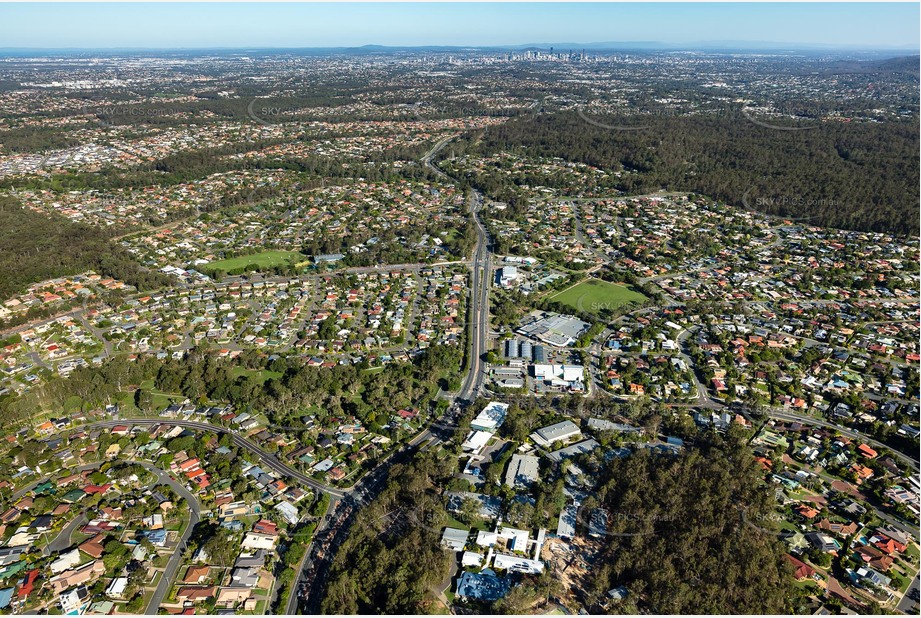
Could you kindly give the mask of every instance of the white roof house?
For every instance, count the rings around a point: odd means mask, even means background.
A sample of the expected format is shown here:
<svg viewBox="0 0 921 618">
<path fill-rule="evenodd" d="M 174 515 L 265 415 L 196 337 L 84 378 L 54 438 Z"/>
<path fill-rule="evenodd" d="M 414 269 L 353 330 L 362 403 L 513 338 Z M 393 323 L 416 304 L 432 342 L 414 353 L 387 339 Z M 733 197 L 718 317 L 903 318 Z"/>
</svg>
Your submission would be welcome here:
<svg viewBox="0 0 921 618">
<path fill-rule="evenodd" d="M 115 577 L 112 581 L 104 593 L 110 597 L 119 599 L 123 597 L 127 588 L 129 582 L 127 577 Z"/>
<path fill-rule="evenodd" d="M 499 529 L 499 537 L 507 540 L 507 549 L 514 551 L 526 551 L 530 536 L 528 531 L 504 526 Z"/>
<path fill-rule="evenodd" d="M 442 535 L 441 546 L 455 551 L 463 551 L 469 535 L 469 531 L 465 530 L 447 527 Z"/>
<path fill-rule="evenodd" d="M 59 595 L 59 601 L 65 615 L 81 615 L 89 605 L 90 593 L 85 586 L 79 586 Z"/>
<path fill-rule="evenodd" d="M 511 459 L 506 473 L 505 484 L 512 487 L 518 487 L 525 488 L 536 482 L 539 478 L 539 458 L 531 455 L 524 455 L 514 454 Z"/>
<path fill-rule="evenodd" d="M 56 574 L 70 569 L 77 565 L 81 562 L 80 554 L 79 550 L 75 548 L 69 552 L 59 556 L 59 558 L 52 562 L 49 567 L 52 573 Z"/>
<path fill-rule="evenodd" d="M 501 426 L 505 419 L 509 405 L 504 403 L 493 401 L 488 404 L 477 416 L 471 423 L 471 428 L 475 430 L 494 432 Z"/>
<path fill-rule="evenodd" d="M 282 501 L 275 506 L 275 510 L 279 512 L 288 523 L 294 525 L 299 521 L 299 514 L 298 509 L 288 502 Z"/>
<path fill-rule="evenodd" d="M 462 445 L 462 449 L 465 451 L 471 451 L 474 455 L 478 454 L 486 445 L 493 434 L 485 431 L 471 431 Z"/>
<path fill-rule="evenodd" d="M 465 551 L 463 554 L 461 563 L 463 567 L 478 567 L 482 564 L 483 558 L 482 554 L 477 553 L 469 551 Z"/>
<path fill-rule="evenodd" d="M 485 531 L 480 530 L 477 535 L 476 544 L 481 547 L 488 547 L 494 545 L 498 541 L 499 535 L 497 532 Z"/>
<path fill-rule="evenodd" d="M 493 563 L 493 567 L 499 569 L 504 569 L 511 572 L 516 572 L 532 574 L 542 573 L 544 566 L 542 561 L 503 554 L 496 554 Z"/>
<path fill-rule="evenodd" d="M 248 532 L 242 543 L 242 547 L 245 549 L 261 549 L 270 550 L 274 549 L 277 538 L 276 536 L 254 532 Z"/>
<path fill-rule="evenodd" d="M 540 429 L 530 435 L 531 439 L 540 446 L 549 447 L 552 443 L 581 436 L 581 432 L 578 426 L 571 421 L 566 420 Z"/>
</svg>

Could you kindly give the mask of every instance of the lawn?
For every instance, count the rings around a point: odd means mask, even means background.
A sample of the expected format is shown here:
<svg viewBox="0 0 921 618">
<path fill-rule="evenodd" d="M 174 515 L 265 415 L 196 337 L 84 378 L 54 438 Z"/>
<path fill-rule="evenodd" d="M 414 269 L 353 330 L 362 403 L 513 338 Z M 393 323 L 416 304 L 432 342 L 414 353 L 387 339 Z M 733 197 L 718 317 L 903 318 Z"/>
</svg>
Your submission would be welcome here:
<svg viewBox="0 0 921 618">
<path fill-rule="evenodd" d="M 185 398 L 180 394 L 171 394 L 161 393 L 152 389 L 153 381 L 146 381 L 140 387 L 151 392 L 151 397 L 153 410 L 162 410 L 174 402 L 183 400 Z M 118 394 L 118 403 L 122 412 L 129 415 L 134 414 L 141 414 L 134 403 L 134 392 L 123 391 Z M 150 388 L 144 385 L 150 382 Z"/>
<path fill-rule="evenodd" d="M 219 271 L 227 273 L 269 269 L 279 266 L 283 266 L 300 262 L 304 256 L 300 252 L 290 251 L 266 251 L 260 253 L 245 255 L 209 263 L 199 267 L 203 272 L 212 273 Z"/>
<path fill-rule="evenodd" d="M 234 367 L 231 371 L 232 377 L 237 377 L 245 375 L 250 377 L 262 384 L 267 380 L 273 378 L 282 378 L 282 373 L 266 370 L 253 370 L 242 367 Z"/>
<path fill-rule="evenodd" d="M 490 527 L 489 522 L 479 519 L 475 520 L 471 525 L 464 524 L 459 520 L 449 514 L 446 524 L 446 527 L 451 527 L 461 529 L 468 529 L 490 531 Z"/>
<path fill-rule="evenodd" d="M 605 310 L 613 310 L 628 304 L 640 303 L 646 300 L 646 296 L 625 286 L 596 279 L 589 279 L 552 296 L 550 300 L 569 306 L 580 312 L 595 313 Z"/>
<path fill-rule="evenodd" d="M 794 587 L 802 589 L 811 592 L 820 592 L 821 590 L 820 585 L 819 587 L 813 579 L 809 579 L 794 581 Z"/>
</svg>

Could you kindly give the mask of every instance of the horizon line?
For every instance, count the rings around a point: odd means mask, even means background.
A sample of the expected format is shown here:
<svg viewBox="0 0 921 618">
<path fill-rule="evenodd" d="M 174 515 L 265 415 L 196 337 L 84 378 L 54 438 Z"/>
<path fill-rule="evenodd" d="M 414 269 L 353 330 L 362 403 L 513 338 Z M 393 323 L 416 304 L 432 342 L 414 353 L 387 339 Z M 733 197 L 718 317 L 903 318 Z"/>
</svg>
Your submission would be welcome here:
<svg viewBox="0 0 921 618">
<path fill-rule="evenodd" d="M 710 51 L 716 47 L 727 50 L 767 49 L 793 51 L 875 51 L 882 52 L 903 51 L 921 55 L 921 48 L 907 44 L 867 46 L 844 44 L 789 42 L 781 42 L 758 40 L 745 41 L 725 40 L 667 43 L 663 42 L 638 40 L 638 41 L 581 42 L 535 43 L 457 44 L 387 44 L 367 43 L 355 45 L 292 46 L 238 45 L 203 46 L 199 47 L 183 46 L 153 46 L 133 47 L 129 46 L 57 47 L 38 46 L 34 47 L 18 46 L 0 46 L 0 52 L 15 51 L 43 51 L 47 52 L 86 51 L 142 51 L 146 52 L 165 51 L 265 51 L 281 50 L 288 51 L 313 50 L 356 50 L 374 48 L 386 50 L 440 49 L 451 50 L 524 50 L 530 48 L 551 50 L 559 46 L 559 50 L 577 48 L 599 51 L 616 51 L 618 46 L 633 47 L 641 46 L 648 51 L 660 50 L 677 51 Z"/>
</svg>

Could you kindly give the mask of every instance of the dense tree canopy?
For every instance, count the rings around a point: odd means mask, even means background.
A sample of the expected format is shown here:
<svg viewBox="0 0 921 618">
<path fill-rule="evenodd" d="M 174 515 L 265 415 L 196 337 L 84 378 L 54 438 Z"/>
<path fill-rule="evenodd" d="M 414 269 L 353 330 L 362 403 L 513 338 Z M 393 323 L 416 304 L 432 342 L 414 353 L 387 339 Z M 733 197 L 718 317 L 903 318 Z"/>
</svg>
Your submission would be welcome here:
<svg viewBox="0 0 921 618">
<path fill-rule="evenodd" d="M 467 144 L 467 152 L 488 155 L 498 152 L 518 152 L 532 156 L 558 157 L 615 171 L 625 171 L 616 188 L 633 194 L 662 189 L 700 193 L 739 206 L 777 215 L 806 218 L 815 224 L 842 228 L 916 234 L 918 227 L 919 142 L 917 121 L 875 123 L 811 122 L 807 131 L 788 131 L 773 129 L 753 123 L 736 107 L 711 115 L 669 117 L 646 115 L 615 119 L 589 118 L 603 124 L 642 127 L 642 130 L 620 131 L 594 125 L 575 113 L 557 113 L 513 120 L 476 135 Z M 491 185 L 478 187 L 498 199 L 515 201 L 515 187 L 494 179 Z M 463 151 L 458 143 L 453 150 Z"/>
<path fill-rule="evenodd" d="M 112 241 L 113 231 L 82 224 L 74 223 L 60 216 L 37 212 L 21 206 L 18 201 L 8 196 L 0 196 L 0 298 L 7 298 L 29 283 L 90 270 L 119 279 L 142 289 L 164 285 L 169 279 L 165 274 L 142 269 L 124 249 Z"/>
<path fill-rule="evenodd" d="M 431 590 L 447 575 L 448 556 L 440 547 L 440 535 L 447 518 L 440 496 L 440 486 L 453 473 L 454 455 L 438 455 L 433 449 L 420 454 L 409 463 L 393 467 L 387 487 L 373 503 L 359 512 L 346 540 L 336 554 L 321 607 L 323 614 L 378 614 L 423 613 L 432 596 Z"/>
<path fill-rule="evenodd" d="M 654 455 L 645 450 L 625 459 L 615 459 L 603 472 L 605 478 L 596 499 L 610 512 L 609 528 L 591 592 L 597 598 L 613 587 L 626 585 L 638 609 L 661 614 L 736 614 L 783 613 L 792 581 L 779 539 L 770 527 L 774 498 L 743 439 L 731 437 L 726 442 L 691 449 L 680 455 Z"/>
</svg>

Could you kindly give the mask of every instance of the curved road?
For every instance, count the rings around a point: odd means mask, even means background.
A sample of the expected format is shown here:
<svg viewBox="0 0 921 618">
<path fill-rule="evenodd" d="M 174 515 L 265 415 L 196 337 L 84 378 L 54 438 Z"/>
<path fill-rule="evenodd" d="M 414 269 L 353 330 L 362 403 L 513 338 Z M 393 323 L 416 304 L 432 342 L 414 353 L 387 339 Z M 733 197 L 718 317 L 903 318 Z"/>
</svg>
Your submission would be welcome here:
<svg viewBox="0 0 921 618">
<path fill-rule="evenodd" d="M 470 348 L 470 366 L 458 395 L 459 399 L 472 401 L 482 387 L 485 377 L 485 367 L 482 357 L 487 352 L 489 324 L 489 294 L 491 279 L 491 254 L 489 248 L 489 239 L 478 213 L 482 205 L 482 196 L 474 190 L 471 195 L 471 214 L 476 224 L 478 240 L 474 253 L 470 299 L 471 303 L 469 313 L 472 324 L 472 332 Z"/>
<path fill-rule="evenodd" d="M 337 489 L 325 485 L 289 466 L 248 439 L 231 429 L 204 422 L 162 418 L 126 419 L 91 423 L 86 426 L 111 427 L 118 424 L 151 425 L 164 424 L 229 435 L 235 445 L 257 456 L 261 464 L 306 486 L 330 496 L 330 507 L 317 532 L 323 530 L 337 508 L 339 502 L 344 499 L 357 506 L 371 498 L 386 480 L 386 473 L 398 453 L 405 455 L 405 451 L 426 442 L 438 443 L 441 439 L 432 432 L 439 429 L 452 429 L 450 421 L 456 412 L 456 405 L 452 405 L 443 418 L 436 421 L 349 488 Z M 459 391 L 454 398 L 456 403 L 473 401 L 479 393 L 485 380 L 485 364 L 481 357 L 487 352 L 489 329 L 489 295 L 491 280 L 491 257 L 488 235 L 479 214 L 484 199 L 479 192 L 472 191 L 470 195 L 470 214 L 476 226 L 477 236 L 471 267 L 469 368 Z M 168 591 L 179 567 L 183 550 L 193 527 L 200 517 L 198 501 L 188 490 L 161 471 L 148 464 L 142 464 L 159 476 L 160 481 L 171 486 L 193 506 L 189 525 L 168 565 L 147 609 L 147 614 L 154 614 Z M 846 435 L 857 437 L 877 446 L 883 446 L 862 434 L 810 417 L 803 417 L 784 411 L 770 410 L 769 415 L 775 418 L 831 427 Z M 301 580 L 307 566 L 314 563 L 312 541 L 299 568 L 285 612 L 291 614 L 297 609 Z M 456 136 L 441 139 L 422 159 L 422 163 L 440 177 L 448 178 L 446 174 L 431 163 L 433 156 Z M 705 404 L 705 407 L 723 407 L 716 402 L 710 403 L 705 390 L 698 382 L 699 399 L 695 405 Z M 893 451 L 895 455 L 917 470 L 918 463 L 903 454 Z M 366 270 L 377 270 L 372 266 Z"/>
<path fill-rule="evenodd" d="M 249 451 L 259 457 L 262 464 L 278 473 L 289 477 L 314 489 L 340 498 L 346 495 L 349 490 L 342 490 L 330 487 L 323 484 L 280 461 L 277 457 L 264 451 L 247 438 L 230 429 L 204 422 L 165 418 L 126 418 L 115 421 L 101 421 L 87 424 L 86 426 L 107 427 L 112 427 L 116 425 L 141 425 L 145 426 L 162 425 L 179 426 L 198 430 L 230 435 L 234 445 Z"/>
<path fill-rule="evenodd" d="M 189 504 L 190 514 L 188 524 L 165 568 L 164 572 L 149 602 L 145 614 L 156 615 L 160 604 L 170 590 L 181 562 L 183 551 L 195 525 L 201 520 L 200 504 L 196 496 L 180 483 L 171 477 L 168 473 L 146 461 L 129 459 L 124 461 L 134 463 L 141 466 L 156 476 L 156 480 L 150 486 L 165 485 L 169 486 Z M 43 551 L 43 555 L 48 556 L 55 552 L 59 553 L 72 545 L 72 536 L 75 530 L 86 522 L 86 512 L 82 511 L 73 519 Z M 14 494 L 14 497 L 23 495 L 40 483 L 45 482 L 49 477 L 31 483 Z M 117 424 L 133 423 L 134 421 L 95 422 L 86 426 L 104 427 Z M 98 468 L 104 461 L 79 466 L 75 470 L 82 471 Z"/>
<path fill-rule="evenodd" d="M 184 486 L 171 477 L 168 473 L 146 462 L 134 461 L 157 476 L 157 480 L 154 485 L 168 485 L 181 497 L 186 501 L 190 509 L 189 522 L 166 566 L 166 567 L 145 611 L 146 615 L 156 615 L 161 604 L 172 586 L 181 563 L 184 550 L 195 526 L 200 520 L 200 504 L 197 498 Z"/>
<path fill-rule="evenodd" d="M 86 512 L 81 512 L 69 523 L 61 531 L 44 549 L 42 553 L 45 556 L 49 556 L 53 553 L 61 553 L 72 545 L 72 539 L 74 531 L 80 526 L 87 523 Z"/>
<path fill-rule="evenodd" d="M 488 235 L 479 214 L 483 204 L 483 197 L 477 190 L 471 190 L 470 214 L 476 226 L 477 236 L 477 243 L 473 253 L 470 301 L 471 305 L 469 313 L 472 325 L 470 352 L 470 367 L 456 399 L 470 401 L 474 399 L 482 387 L 485 377 L 485 368 L 482 357 L 487 351 L 489 323 L 489 291 L 492 277 L 491 268 L 491 255 Z M 432 158 L 457 135 L 452 135 L 439 140 L 421 159 L 423 165 L 440 177 L 451 180 L 442 170 L 432 164 Z"/>
<path fill-rule="evenodd" d="M 390 454 L 387 459 L 363 477 L 352 487 L 345 491 L 331 492 L 330 506 L 313 539 L 330 536 L 321 545 L 322 557 L 313 553 L 317 545 L 312 542 L 301 563 L 285 610 L 286 614 L 294 614 L 299 608 L 318 608 L 318 600 L 301 587 L 307 572 L 329 563 L 339 541 L 347 532 L 347 527 L 340 527 L 325 534 L 327 526 L 333 519 L 341 500 L 353 506 L 358 506 L 371 500 L 385 484 L 388 477 L 387 471 L 393 463 L 404 458 L 417 447 L 442 442 L 434 431 L 453 431 L 452 421 L 457 411 L 457 406 L 452 404 L 442 417 L 432 423 L 402 447 Z M 470 195 L 469 211 L 477 229 L 477 240 L 471 265 L 470 321 L 469 368 L 459 391 L 454 398 L 455 402 L 472 401 L 483 385 L 485 364 L 482 359 L 487 347 L 489 324 L 489 292 L 491 280 L 489 237 L 478 213 L 483 203 L 482 194 L 473 190 Z M 443 179 L 449 177 L 431 163 L 433 156 L 456 136 L 449 136 L 436 143 L 422 158 L 422 164 Z M 322 588 L 322 573 L 312 582 L 312 588 Z"/>
</svg>

